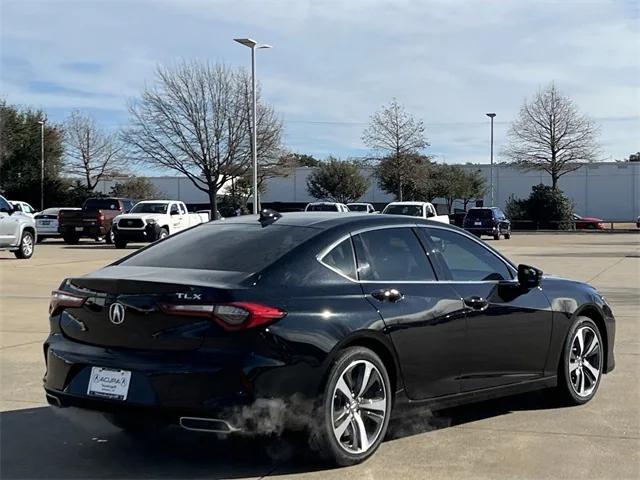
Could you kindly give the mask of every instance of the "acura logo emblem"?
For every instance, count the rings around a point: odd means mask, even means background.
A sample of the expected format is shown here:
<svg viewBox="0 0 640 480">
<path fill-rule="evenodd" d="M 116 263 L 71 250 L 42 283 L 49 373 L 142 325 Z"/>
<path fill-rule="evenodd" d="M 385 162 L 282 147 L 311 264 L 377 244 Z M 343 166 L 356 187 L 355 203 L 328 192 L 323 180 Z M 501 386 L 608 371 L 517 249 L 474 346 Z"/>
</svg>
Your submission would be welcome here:
<svg viewBox="0 0 640 480">
<path fill-rule="evenodd" d="M 111 323 L 115 325 L 119 325 L 123 323 L 125 318 L 125 307 L 120 303 L 115 302 L 111 305 L 109 309 L 109 319 Z"/>
</svg>

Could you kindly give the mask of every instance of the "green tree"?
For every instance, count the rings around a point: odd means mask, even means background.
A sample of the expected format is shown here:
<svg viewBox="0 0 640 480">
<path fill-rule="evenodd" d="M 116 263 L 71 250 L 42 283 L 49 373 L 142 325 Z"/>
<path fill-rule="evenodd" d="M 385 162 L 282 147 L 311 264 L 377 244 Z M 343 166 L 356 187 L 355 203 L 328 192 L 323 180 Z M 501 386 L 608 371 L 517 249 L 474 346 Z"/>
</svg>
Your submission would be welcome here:
<svg viewBox="0 0 640 480">
<path fill-rule="evenodd" d="M 311 155 L 306 154 L 294 153 L 285 153 L 281 158 L 284 164 L 289 165 L 294 168 L 299 167 L 314 167 L 318 166 L 322 162 Z"/>
<path fill-rule="evenodd" d="M 358 167 L 354 162 L 339 160 L 330 156 L 326 161 L 322 162 L 311 174 L 307 179 L 307 190 L 310 195 L 318 199 L 331 201 L 345 203 L 357 200 L 365 194 L 369 185 L 368 180 L 360 174 Z"/>
<path fill-rule="evenodd" d="M 27 201 L 38 209 L 40 205 L 41 163 L 41 126 L 38 122 L 46 119 L 46 115 L 42 110 L 22 109 L 1 100 L 0 107 L 0 187 L 6 196 L 12 199 Z M 62 129 L 55 124 L 46 121 L 44 129 L 45 160 L 44 167 L 45 189 L 45 206 L 56 204 L 70 186 L 60 179 L 63 149 L 62 140 Z"/>
<path fill-rule="evenodd" d="M 527 199 L 518 199 L 512 196 L 508 199 L 505 209 L 507 216 L 514 220 L 526 220 L 532 222 L 531 226 L 535 228 L 546 229 L 556 229 L 567 230 L 571 228 L 572 222 L 573 206 L 571 200 L 567 197 L 559 190 L 550 186 L 541 184 L 532 187 L 532 191 L 530 195 Z"/>
<path fill-rule="evenodd" d="M 111 187 L 110 194 L 112 196 L 129 198 L 141 201 L 142 200 L 151 200 L 161 198 L 163 195 L 148 178 L 142 177 L 130 177 L 125 180 L 117 182 Z"/>
<path fill-rule="evenodd" d="M 430 199 L 437 196 L 439 186 L 436 185 L 432 176 L 434 165 L 427 156 L 416 154 L 405 154 L 400 161 L 394 156 L 386 157 L 379 161 L 375 168 L 375 174 L 379 187 L 385 192 L 396 195 L 396 199 L 400 199 L 398 192 L 399 179 L 401 178 L 403 195 L 402 198 L 409 201 L 413 200 L 420 201 Z M 401 168 L 401 174 L 397 171 Z"/>
</svg>

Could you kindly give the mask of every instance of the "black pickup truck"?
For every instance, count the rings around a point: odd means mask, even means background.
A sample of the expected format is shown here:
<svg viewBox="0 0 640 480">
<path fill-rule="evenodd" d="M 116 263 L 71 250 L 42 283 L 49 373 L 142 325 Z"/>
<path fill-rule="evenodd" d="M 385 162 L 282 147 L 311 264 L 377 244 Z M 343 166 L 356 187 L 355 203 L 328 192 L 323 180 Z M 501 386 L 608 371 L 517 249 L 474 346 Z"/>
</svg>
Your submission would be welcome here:
<svg viewBox="0 0 640 480">
<path fill-rule="evenodd" d="M 107 197 L 105 198 L 91 198 L 86 200 L 81 210 L 66 210 L 60 211 L 58 221 L 59 225 L 58 230 L 67 244 L 76 244 L 83 237 L 93 238 L 98 240 L 104 237 L 107 243 L 113 243 L 114 237 L 111 227 L 113 218 L 120 214 L 128 212 L 135 203 L 132 199 Z"/>
</svg>

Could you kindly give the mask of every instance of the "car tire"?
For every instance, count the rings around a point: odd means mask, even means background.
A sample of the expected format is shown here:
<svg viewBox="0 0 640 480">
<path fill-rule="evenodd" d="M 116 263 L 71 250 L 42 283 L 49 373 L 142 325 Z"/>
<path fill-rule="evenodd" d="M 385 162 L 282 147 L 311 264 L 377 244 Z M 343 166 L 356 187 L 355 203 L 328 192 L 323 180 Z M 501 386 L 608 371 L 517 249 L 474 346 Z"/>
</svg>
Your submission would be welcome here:
<svg viewBox="0 0 640 480">
<path fill-rule="evenodd" d="M 493 236 L 494 240 L 500 240 L 500 234 L 498 233 L 499 234 L 494 234 Z"/>
<path fill-rule="evenodd" d="M 329 372 L 323 394 L 317 408 L 316 422 L 311 433 L 311 446 L 322 457 L 339 466 L 345 466 L 357 464 L 365 460 L 375 452 L 384 438 L 388 427 L 392 404 L 392 392 L 388 373 L 382 361 L 373 351 L 362 347 L 351 347 L 339 352 Z M 369 380 L 366 385 L 362 384 L 367 371 Z"/>
<path fill-rule="evenodd" d="M 169 236 L 169 232 L 167 228 L 166 227 L 162 227 L 158 235 L 158 240 L 161 240 Z"/>
<path fill-rule="evenodd" d="M 581 405 L 591 400 L 596 393 L 603 375 L 604 355 L 603 343 L 600 331 L 594 321 L 587 317 L 578 316 L 572 325 L 566 337 L 558 370 L 558 378 L 557 393 L 560 401 L 567 405 Z"/>
<path fill-rule="evenodd" d="M 511 231 L 510 229 L 504 234 L 504 238 L 507 240 L 511 238 Z"/>
<path fill-rule="evenodd" d="M 63 239 L 66 244 L 74 245 L 79 243 L 79 238 L 81 237 L 77 236 L 79 235 L 66 233 L 63 235 Z"/>
<path fill-rule="evenodd" d="M 128 242 L 125 240 L 121 240 L 116 237 L 114 241 L 114 244 L 117 249 L 122 249 L 126 248 Z"/>
<path fill-rule="evenodd" d="M 18 249 L 14 252 L 15 256 L 19 259 L 28 259 L 32 257 L 35 248 L 34 245 L 34 235 L 28 231 L 24 231 L 22 235 Z"/>
<path fill-rule="evenodd" d="M 107 231 L 104 237 L 105 240 L 107 244 L 113 244 L 115 239 L 115 233 L 112 228 L 108 231 Z"/>
</svg>

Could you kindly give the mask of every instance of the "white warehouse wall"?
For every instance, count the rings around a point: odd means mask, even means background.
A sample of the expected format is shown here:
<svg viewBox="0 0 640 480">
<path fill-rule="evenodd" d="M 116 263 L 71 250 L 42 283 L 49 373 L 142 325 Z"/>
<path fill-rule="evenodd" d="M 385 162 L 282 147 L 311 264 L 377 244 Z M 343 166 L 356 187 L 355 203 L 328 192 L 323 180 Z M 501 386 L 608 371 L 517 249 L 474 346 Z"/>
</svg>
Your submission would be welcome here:
<svg viewBox="0 0 640 480">
<path fill-rule="evenodd" d="M 562 176 L 559 182 L 560 188 L 574 203 L 576 213 L 586 216 L 594 216 L 611 221 L 633 221 L 640 213 L 640 163 L 630 162 L 606 162 L 586 165 L 575 171 Z M 550 183 L 549 175 L 544 172 L 526 172 L 508 165 L 494 165 L 494 187 L 496 206 L 504 207 L 511 194 L 521 198 L 528 196 L 533 185 Z M 306 178 L 313 169 L 309 167 L 301 167 L 293 170 L 289 176 L 269 179 L 261 202 L 278 202 L 305 203 L 316 200 L 306 192 Z M 168 198 L 181 200 L 187 203 L 208 203 L 208 196 L 199 190 L 186 177 L 149 177 L 155 186 Z M 371 178 L 370 187 L 360 201 L 375 203 L 385 203 L 394 200 L 393 196 L 380 190 L 375 179 Z M 490 165 L 462 165 L 465 169 L 480 170 L 489 182 Z M 118 180 L 105 180 L 98 184 L 97 191 L 107 193 Z M 370 178 L 373 174 L 372 169 L 363 169 L 362 173 Z M 485 198 L 485 205 L 489 204 L 489 193 Z"/>
</svg>

